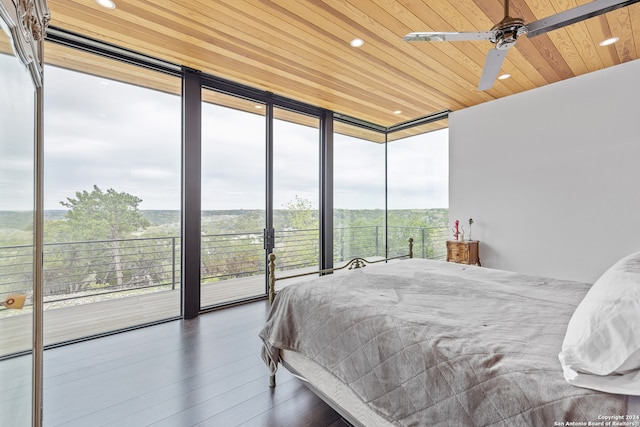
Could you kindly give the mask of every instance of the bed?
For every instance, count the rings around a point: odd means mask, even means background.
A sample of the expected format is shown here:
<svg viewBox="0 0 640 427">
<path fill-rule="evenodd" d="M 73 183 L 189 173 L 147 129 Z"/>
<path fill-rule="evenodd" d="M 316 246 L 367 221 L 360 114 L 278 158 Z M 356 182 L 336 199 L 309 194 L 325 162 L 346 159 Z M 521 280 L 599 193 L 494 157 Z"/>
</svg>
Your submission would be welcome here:
<svg viewBox="0 0 640 427">
<path fill-rule="evenodd" d="M 619 262 L 593 284 L 538 277 L 481 267 L 421 259 L 396 260 L 303 280 L 282 288 L 275 297 L 266 323 L 259 336 L 263 339 L 262 356 L 274 376 L 280 364 L 298 376 L 354 426 L 460 426 L 521 425 L 542 426 L 597 425 L 640 426 L 640 320 L 640 281 L 640 253 Z M 603 332 L 598 329 L 607 314 L 616 313 Z M 607 372 L 595 372 L 599 369 L 613 369 Z"/>
</svg>

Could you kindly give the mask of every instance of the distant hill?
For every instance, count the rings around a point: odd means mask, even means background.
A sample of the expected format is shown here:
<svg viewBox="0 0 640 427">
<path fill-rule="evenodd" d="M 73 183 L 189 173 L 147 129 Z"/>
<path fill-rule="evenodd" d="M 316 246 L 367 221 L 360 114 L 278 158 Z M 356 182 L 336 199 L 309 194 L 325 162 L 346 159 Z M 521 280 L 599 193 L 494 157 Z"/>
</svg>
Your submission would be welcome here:
<svg viewBox="0 0 640 427">
<path fill-rule="evenodd" d="M 4 229 L 23 230 L 32 228 L 33 220 L 33 212 L 27 211 L 0 211 L 0 229 Z"/>
<path fill-rule="evenodd" d="M 31 230 L 33 227 L 33 211 L 0 211 L 0 229 L 25 230 Z M 63 219 L 66 212 L 65 210 L 47 210 L 44 214 L 44 220 Z"/>
<path fill-rule="evenodd" d="M 207 232 L 222 231 L 226 232 L 240 229 L 261 231 L 264 226 L 264 210 L 239 210 L 211 210 L 202 212 L 202 223 Z M 448 220 L 448 209 L 404 209 L 388 211 L 389 225 L 416 226 L 447 226 Z M 354 226 L 384 225 L 385 213 L 384 209 L 365 209 L 357 210 L 335 209 L 334 214 L 334 226 L 339 227 L 343 225 Z M 149 231 L 154 230 L 164 235 L 167 231 L 172 234 L 179 233 L 181 214 L 179 210 L 145 210 L 141 211 L 151 224 Z M 33 212 L 27 211 L 0 211 L 0 230 L 7 230 L 28 231 L 32 229 L 33 219 Z M 67 210 L 46 210 L 44 214 L 45 221 L 64 219 Z M 290 211 L 279 209 L 274 212 L 275 224 L 286 224 Z M 317 211 L 312 217 L 317 220 Z"/>
<path fill-rule="evenodd" d="M 0 229 L 29 230 L 32 228 L 33 218 L 33 212 L 29 211 L 0 211 Z M 142 212 L 146 218 L 150 221 L 152 225 L 158 225 L 180 221 L 180 211 L 172 210 L 147 210 Z M 65 219 L 66 210 L 46 210 L 44 213 L 44 221 Z"/>
<path fill-rule="evenodd" d="M 180 221 L 181 219 L 180 211 L 176 210 L 142 210 L 142 214 L 148 219 L 152 226 L 174 223 Z"/>
</svg>

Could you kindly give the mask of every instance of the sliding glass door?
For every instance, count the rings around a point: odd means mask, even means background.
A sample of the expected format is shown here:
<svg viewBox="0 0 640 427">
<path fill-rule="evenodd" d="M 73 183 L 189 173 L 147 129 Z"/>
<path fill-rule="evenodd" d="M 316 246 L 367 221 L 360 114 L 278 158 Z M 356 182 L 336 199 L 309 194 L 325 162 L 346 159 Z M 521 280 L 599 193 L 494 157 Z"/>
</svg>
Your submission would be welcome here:
<svg viewBox="0 0 640 427">
<path fill-rule="evenodd" d="M 265 260 L 263 244 L 263 230 L 265 226 L 265 105 L 206 89 L 202 90 L 202 132 L 201 233 L 201 309 L 265 294 Z"/>
<path fill-rule="evenodd" d="M 292 270 L 317 269 L 319 257 L 319 150 L 320 144 L 319 118 L 296 113 L 284 109 L 274 108 L 273 139 L 273 224 L 275 232 L 275 246 L 274 251 L 277 257 L 277 265 L 279 269 Z"/>
<path fill-rule="evenodd" d="M 48 42 L 45 51 L 47 83 L 45 89 L 45 243 L 44 252 L 45 344 L 53 344 L 132 327 L 181 315 L 180 281 L 181 119 L 180 78 Z"/>
</svg>

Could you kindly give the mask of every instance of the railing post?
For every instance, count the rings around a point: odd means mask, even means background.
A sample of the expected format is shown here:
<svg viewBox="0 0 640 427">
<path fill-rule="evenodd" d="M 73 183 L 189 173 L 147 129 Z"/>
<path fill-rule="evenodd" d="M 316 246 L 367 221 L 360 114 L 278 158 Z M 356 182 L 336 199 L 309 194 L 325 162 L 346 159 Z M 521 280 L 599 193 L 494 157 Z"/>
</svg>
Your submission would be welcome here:
<svg viewBox="0 0 640 427">
<path fill-rule="evenodd" d="M 376 242 L 376 256 L 380 255 L 379 254 L 379 226 L 375 226 L 376 232 L 375 238 Z"/>
<path fill-rule="evenodd" d="M 426 254 L 425 249 L 426 251 L 425 242 L 425 229 L 423 228 L 421 228 L 422 246 L 422 257 L 423 259 L 426 258 Z"/>
<path fill-rule="evenodd" d="M 172 237 L 172 286 L 172 290 L 175 290 L 176 276 L 176 237 Z"/>
</svg>

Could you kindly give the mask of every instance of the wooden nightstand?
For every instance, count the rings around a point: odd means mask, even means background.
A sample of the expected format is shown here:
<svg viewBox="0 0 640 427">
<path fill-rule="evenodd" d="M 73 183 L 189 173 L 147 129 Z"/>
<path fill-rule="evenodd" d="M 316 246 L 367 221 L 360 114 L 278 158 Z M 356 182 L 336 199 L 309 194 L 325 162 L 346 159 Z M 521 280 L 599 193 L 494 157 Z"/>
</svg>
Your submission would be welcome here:
<svg viewBox="0 0 640 427">
<path fill-rule="evenodd" d="M 479 241 L 476 240 L 466 241 L 447 240 L 446 244 L 447 248 L 447 261 L 465 264 L 474 264 L 481 266 L 479 255 Z"/>
</svg>

